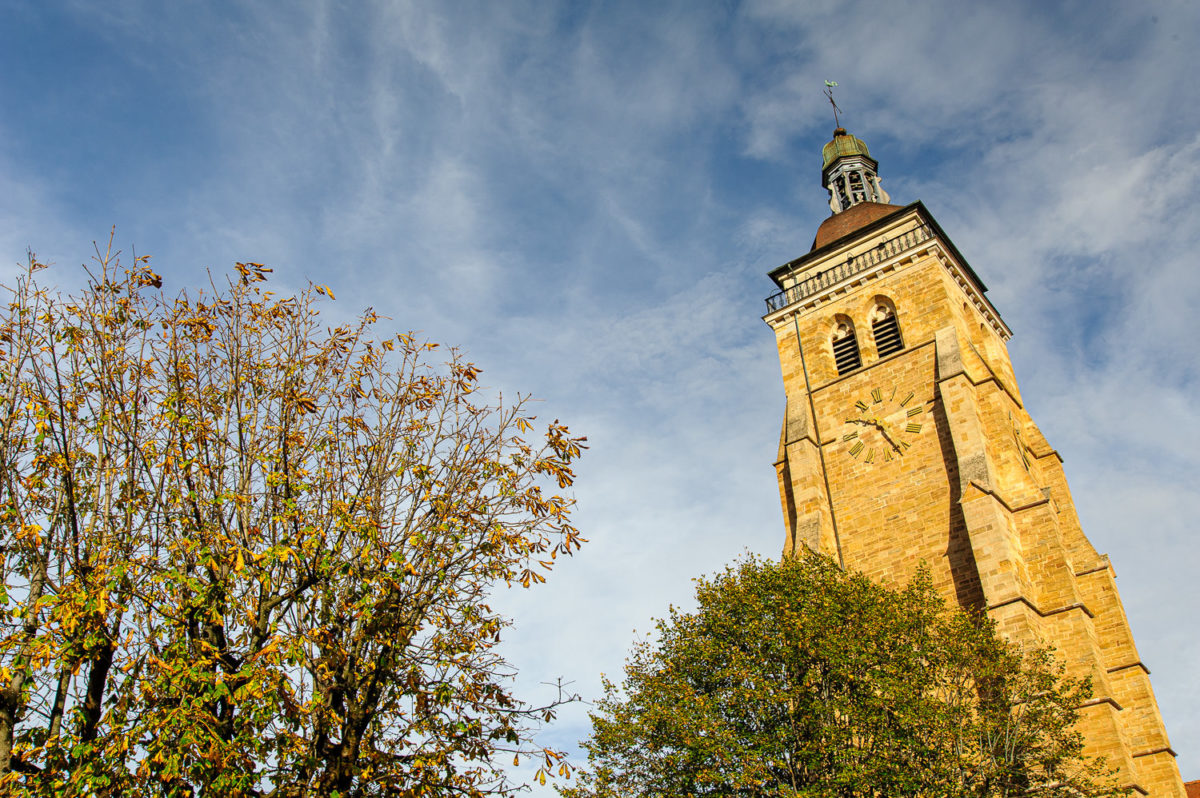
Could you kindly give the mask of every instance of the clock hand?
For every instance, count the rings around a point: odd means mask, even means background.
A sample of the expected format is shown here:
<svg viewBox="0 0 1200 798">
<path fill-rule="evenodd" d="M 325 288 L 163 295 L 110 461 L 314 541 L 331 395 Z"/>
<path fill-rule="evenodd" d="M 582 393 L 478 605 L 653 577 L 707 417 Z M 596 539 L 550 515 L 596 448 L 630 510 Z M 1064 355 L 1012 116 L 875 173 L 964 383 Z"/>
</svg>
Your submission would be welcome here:
<svg viewBox="0 0 1200 798">
<path fill-rule="evenodd" d="M 882 435 L 895 452 L 901 452 L 901 448 L 888 432 L 886 428 L 877 418 L 869 419 L 846 419 L 846 423 L 852 423 L 867 426 L 872 426 L 879 430 Z"/>
<path fill-rule="evenodd" d="M 880 426 L 879 428 L 882 435 L 897 453 L 901 452 L 900 446 L 896 443 L 887 430 Z"/>
<path fill-rule="evenodd" d="M 867 419 L 850 418 L 845 420 L 847 423 L 851 423 L 874 427 L 882 432 L 886 432 L 885 428 L 877 418 Z"/>
</svg>

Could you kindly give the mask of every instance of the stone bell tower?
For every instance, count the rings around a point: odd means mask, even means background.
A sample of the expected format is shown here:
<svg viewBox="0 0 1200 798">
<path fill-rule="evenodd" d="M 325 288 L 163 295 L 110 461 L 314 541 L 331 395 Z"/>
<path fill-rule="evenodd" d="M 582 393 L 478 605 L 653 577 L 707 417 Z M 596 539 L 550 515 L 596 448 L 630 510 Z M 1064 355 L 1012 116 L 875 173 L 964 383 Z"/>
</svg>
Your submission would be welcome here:
<svg viewBox="0 0 1200 798">
<path fill-rule="evenodd" d="M 921 202 L 895 206 L 880 186 L 878 166 L 864 142 L 839 127 L 823 151 L 822 179 L 833 214 L 819 226 L 811 251 L 769 273 L 779 291 L 768 298 L 765 320 L 775 333 L 787 402 L 776 467 L 786 528 L 785 555 L 807 545 L 883 582 L 906 582 L 921 561 L 928 564 L 939 590 L 962 606 L 984 608 L 1010 639 L 1053 645 L 1063 656 L 1072 675 L 1092 677 L 1095 696 L 1080 712 L 1089 755 L 1101 754 L 1120 771 L 1122 783 L 1138 794 L 1184 798 L 1184 789 L 1143 662 L 1138 655 L 1107 556 L 1098 553 L 1082 532 L 1058 455 L 1025 409 L 1005 345 L 1012 333 L 986 295 L 985 285 Z"/>
</svg>

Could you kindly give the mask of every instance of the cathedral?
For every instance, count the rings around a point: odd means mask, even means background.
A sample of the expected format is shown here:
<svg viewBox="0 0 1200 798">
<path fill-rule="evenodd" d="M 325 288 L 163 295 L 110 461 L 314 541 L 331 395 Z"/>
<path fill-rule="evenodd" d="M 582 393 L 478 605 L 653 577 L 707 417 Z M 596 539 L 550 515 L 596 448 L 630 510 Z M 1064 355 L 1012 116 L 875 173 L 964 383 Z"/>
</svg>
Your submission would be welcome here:
<svg viewBox="0 0 1200 798">
<path fill-rule="evenodd" d="M 879 183 L 878 166 L 863 141 L 839 126 L 823 151 L 822 178 L 833 213 L 818 227 L 811 251 L 770 272 L 778 292 L 768 298 L 765 320 L 775 333 L 787 402 L 776 464 L 786 531 L 785 556 L 806 546 L 883 582 L 903 583 L 924 561 L 942 593 L 960 606 L 985 609 L 1008 639 L 1055 646 L 1073 676 L 1091 676 L 1095 695 L 1079 713 L 1088 755 L 1103 755 L 1132 794 L 1184 798 L 1184 788 L 1144 664 L 1139 658 L 1107 555 L 1098 553 L 1081 529 L 1057 451 L 1045 439 L 1024 406 L 1005 344 L 1012 332 L 987 297 L 985 285 L 922 203 L 894 205 Z"/>
</svg>

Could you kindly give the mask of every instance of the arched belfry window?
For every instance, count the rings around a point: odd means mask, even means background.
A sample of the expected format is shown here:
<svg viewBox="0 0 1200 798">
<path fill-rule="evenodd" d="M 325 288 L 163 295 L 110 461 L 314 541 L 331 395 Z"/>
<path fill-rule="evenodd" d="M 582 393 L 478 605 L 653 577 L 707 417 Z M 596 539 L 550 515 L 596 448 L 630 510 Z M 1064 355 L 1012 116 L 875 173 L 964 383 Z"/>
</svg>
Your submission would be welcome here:
<svg viewBox="0 0 1200 798">
<path fill-rule="evenodd" d="M 839 319 L 833 335 L 832 346 L 836 366 L 839 375 L 845 374 L 861 366 L 861 359 L 856 337 L 852 323 L 847 319 Z"/>
<path fill-rule="evenodd" d="M 904 345 L 895 311 L 889 304 L 879 301 L 872 314 L 872 332 L 878 355 L 882 357 L 904 349 Z"/>
<path fill-rule="evenodd" d="M 864 183 L 862 171 L 852 171 L 847 176 L 850 192 L 851 200 L 851 204 L 856 204 L 868 200 Z"/>
</svg>

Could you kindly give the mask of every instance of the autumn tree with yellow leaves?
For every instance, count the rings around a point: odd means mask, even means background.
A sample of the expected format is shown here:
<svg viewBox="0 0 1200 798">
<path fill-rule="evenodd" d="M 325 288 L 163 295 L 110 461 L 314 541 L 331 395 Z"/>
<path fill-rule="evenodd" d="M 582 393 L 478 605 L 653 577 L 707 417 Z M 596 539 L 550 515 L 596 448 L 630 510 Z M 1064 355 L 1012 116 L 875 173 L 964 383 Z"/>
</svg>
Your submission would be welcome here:
<svg viewBox="0 0 1200 798">
<path fill-rule="evenodd" d="M 99 253 L 84 290 L 68 297 L 48 288 L 36 258 L 6 289 L 0 331 L 0 792 L 8 795 L 479 796 L 512 791 L 501 767 L 516 755 L 534 757 L 544 771 L 564 767 L 557 753 L 534 746 L 531 729 L 554 711 L 522 702 L 512 693 L 512 669 L 495 649 L 507 621 L 487 604 L 497 585 L 539 583 L 558 556 L 570 554 L 583 542 L 570 522 L 572 467 L 584 443 L 556 421 L 536 432 L 525 400 L 484 399 L 475 365 L 404 334 L 372 341 L 375 313 L 328 330 L 317 312 L 329 289 L 315 285 L 293 297 L 266 291 L 266 267 L 248 262 L 203 292 L 167 295 L 144 257 L 123 268 L 111 250 Z"/>
</svg>

